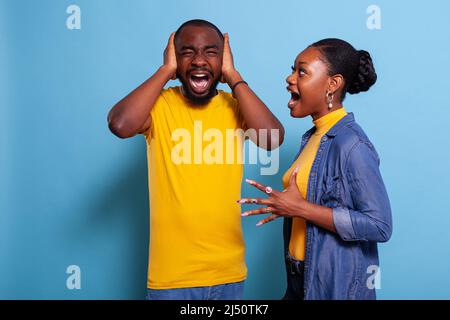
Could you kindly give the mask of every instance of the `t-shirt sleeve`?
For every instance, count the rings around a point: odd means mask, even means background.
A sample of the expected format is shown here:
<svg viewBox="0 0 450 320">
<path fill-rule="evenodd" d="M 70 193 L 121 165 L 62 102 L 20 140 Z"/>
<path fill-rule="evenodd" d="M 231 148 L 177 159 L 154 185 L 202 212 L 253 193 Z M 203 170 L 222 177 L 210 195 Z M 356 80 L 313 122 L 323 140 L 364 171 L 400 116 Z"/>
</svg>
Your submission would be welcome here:
<svg viewBox="0 0 450 320">
<path fill-rule="evenodd" d="M 245 131 L 248 129 L 244 118 L 240 109 L 238 103 L 237 99 L 233 98 L 231 94 L 228 94 L 228 98 L 230 102 L 233 106 L 234 111 L 236 116 L 237 122 L 237 128 L 243 129 Z"/>
<path fill-rule="evenodd" d="M 155 123 L 161 116 L 161 115 L 168 106 L 167 102 L 164 96 L 165 91 L 164 89 L 158 97 L 155 103 L 150 112 L 149 116 L 151 119 L 149 129 L 148 127 L 146 131 L 140 132 L 146 139 L 151 139 L 154 135 L 154 131 Z"/>
</svg>

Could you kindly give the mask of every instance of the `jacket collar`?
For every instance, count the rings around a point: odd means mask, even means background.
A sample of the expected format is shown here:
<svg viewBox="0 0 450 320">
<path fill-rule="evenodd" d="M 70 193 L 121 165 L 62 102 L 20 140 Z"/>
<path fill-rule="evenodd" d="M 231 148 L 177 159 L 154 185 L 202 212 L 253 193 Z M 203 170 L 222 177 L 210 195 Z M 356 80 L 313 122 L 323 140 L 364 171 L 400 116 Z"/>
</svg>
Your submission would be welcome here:
<svg viewBox="0 0 450 320">
<path fill-rule="evenodd" d="M 329 137 L 335 137 L 342 128 L 347 125 L 355 121 L 354 114 L 351 112 L 344 117 L 335 124 L 326 134 Z M 313 127 L 307 131 L 302 137 L 302 141 L 305 141 L 305 139 L 309 139 L 311 135 L 315 132 L 316 128 L 317 127 Z"/>
<path fill-rule="evenodd" d="M 354 114 L 351 112 L 350 112 L 333 126 L 326 134 L 328 137 L 332 137 L 336 136 L 341 129 L 347 125 L 351 123 L 355 122 Z"/>
</svg>

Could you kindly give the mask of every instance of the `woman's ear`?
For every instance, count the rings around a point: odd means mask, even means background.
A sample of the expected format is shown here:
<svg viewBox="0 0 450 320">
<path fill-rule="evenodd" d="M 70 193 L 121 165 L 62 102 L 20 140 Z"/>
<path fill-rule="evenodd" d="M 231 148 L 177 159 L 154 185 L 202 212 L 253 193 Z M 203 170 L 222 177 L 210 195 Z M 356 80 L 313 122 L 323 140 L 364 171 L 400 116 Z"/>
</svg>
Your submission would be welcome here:
<svg viewBox="0 0 450 320">
<path fill-rule="evenodd" d="M 337 74 L 330 77 L 329 78 L 329 82 L 328 87 L 329 85 L 329 91 L 330 91 L 334 94 L 339 93 L 343 90 L 344 84 L 344 79 L 342 75 L 341 74 Z"/>
</svg>

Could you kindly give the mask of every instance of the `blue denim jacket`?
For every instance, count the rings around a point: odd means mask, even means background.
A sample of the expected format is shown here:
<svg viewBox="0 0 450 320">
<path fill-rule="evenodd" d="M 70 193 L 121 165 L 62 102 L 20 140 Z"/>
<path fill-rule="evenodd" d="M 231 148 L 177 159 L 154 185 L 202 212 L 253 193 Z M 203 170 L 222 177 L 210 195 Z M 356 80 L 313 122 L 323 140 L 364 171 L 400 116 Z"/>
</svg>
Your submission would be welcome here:
<svg viewBox="0 0 450 320">
<path fill-rule="evenodd" d="M 387 242 L 392 232 L 392 220 L 389 199 L 379 169 L 379 158 L 375 149 L 362 129 L 355 121 L 353 114 L 349 113 L 336 124 L 323 136 L 310 172 L 307 196 L 309 202 L 328 207 L 333 208 L 333 218 L 337 234 L 331 232 L 310 223 L 307 224 L 307 231 L 304 280 L 305 299 L 376 299 L 375 289 L 367 283 L 373 279 L 368 279 L 379 266 L 377 242 Z M 284 251 L 288 254 L 292 222 L 292 218 L 284 218 Z M 303 135 L 299 155 L 316 129 L 312 128 Z"/>
</svg>

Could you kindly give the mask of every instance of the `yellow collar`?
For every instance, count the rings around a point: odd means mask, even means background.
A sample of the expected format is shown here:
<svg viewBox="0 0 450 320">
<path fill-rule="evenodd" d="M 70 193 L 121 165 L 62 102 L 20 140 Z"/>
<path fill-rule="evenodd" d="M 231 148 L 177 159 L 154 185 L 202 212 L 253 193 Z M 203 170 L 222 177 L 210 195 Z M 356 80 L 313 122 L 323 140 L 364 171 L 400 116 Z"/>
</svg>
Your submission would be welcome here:
<svg viewBox="0 0 450 320">
<path fill-rule="evenodd" d="M 345 116 L 347 115 L 347 113 L 343 107 L 342 107 L 325 115 L 318 119 L 314 121 L 313 122 L 316 128 L 315 135 L 320 135 L 325 133 L 330 129 L 341 119 Z"/>
</svg>

